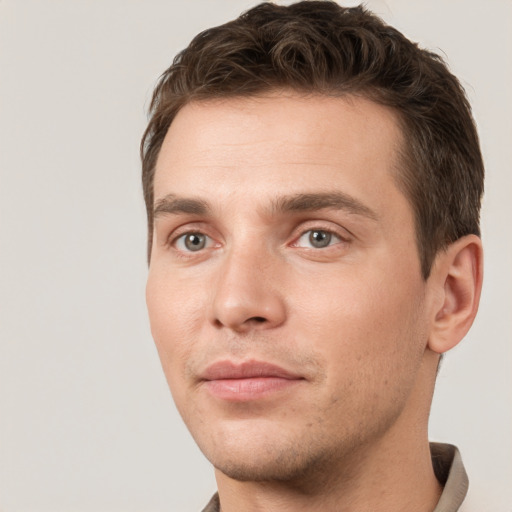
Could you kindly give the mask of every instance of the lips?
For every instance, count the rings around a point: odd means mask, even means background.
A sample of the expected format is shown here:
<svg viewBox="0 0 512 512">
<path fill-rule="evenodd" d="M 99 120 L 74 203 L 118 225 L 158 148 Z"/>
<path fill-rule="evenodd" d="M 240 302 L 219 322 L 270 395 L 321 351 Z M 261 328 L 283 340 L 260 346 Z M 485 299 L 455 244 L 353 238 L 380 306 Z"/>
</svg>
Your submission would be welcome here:
<svg viewBox="0 0 512 512">
<path fill-rule="evenodd" d="M 200 377 L 209 393 L 219 399 L 230 401 L 247 401 L 261 399 L 285 390 L 303 381 L 304 378 L 279 366 L 270 363 L 257 361 L 250 361 L 237 364 L 230 361 L 220 361 L 207 367 Z"/>
<path fill-rule="evenodd" d="M 220 361 L 209 366 L 201 376 L 202 379 L 207 381 L 223 379 L 239 379 L 269 377 L 275 377 L 285 379 L 301 379 L 299 375 L 290 372 L 276 365 L 264 362 L 254 361 L 249 361 L 238 364 L 228 361 Z"/>
</svg>

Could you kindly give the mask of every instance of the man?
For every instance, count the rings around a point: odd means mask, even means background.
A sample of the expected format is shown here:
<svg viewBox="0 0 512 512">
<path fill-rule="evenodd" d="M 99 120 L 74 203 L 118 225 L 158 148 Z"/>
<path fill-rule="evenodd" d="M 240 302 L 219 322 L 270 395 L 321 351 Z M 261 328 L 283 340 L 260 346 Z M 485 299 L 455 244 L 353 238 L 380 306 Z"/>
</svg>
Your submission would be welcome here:
<svg viewBox="0 0 512 512">
<path fill-rule="evenodd" d="M 479 234 L 479 214 L 483 185 L 483 165 L 474 123 L 462 88 L 438 56 L 421 49 L 363 8 L 343 8 L 334 3 L 309 1 L 284 7 L 263 3 L 229 23 L 198 35 L 163 75 L 153 95 L 150 121 L 142 142 L 143 180 L 149 227 L 147 300 L 153 336 L 175 403 L 199 447 L 215 467 L 218 490 L 205 511 L 388 511 L 447 512 L 463 510 L 468 481 L 456 447 L 428 443 L 427 423 L 439 358 L 463 339 L 477 312 L 482 280 L 482 249 Z"/>
</svg>

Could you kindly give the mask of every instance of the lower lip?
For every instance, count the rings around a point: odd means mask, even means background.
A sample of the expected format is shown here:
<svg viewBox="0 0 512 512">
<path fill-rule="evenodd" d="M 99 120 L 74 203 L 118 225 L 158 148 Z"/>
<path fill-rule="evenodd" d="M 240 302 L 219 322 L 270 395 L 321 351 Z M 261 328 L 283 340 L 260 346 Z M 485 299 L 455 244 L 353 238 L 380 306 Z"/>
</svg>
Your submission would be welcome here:
<svg viewBox="0 0 512 512">
<path fill-rule="evenodd" d="M 216 397 L 224 400 L 241 402 L 260 399 L 281 391 L 286 390 L 300 382 L 303 379 L 288 379 L 277 377 L 256 377 L 252 378 L 232 379 L 223 379 L 207 381 L 204 384 L 209 392 Z"/>
</svg>

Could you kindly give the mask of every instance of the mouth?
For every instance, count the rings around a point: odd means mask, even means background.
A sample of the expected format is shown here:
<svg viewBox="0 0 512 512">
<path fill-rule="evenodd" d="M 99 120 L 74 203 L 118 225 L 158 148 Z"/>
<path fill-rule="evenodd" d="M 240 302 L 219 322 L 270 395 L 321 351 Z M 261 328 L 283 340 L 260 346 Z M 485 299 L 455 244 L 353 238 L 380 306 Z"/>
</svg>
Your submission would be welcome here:
<svg viewBox="0 0 512 512">
<path fill-rule="evenodd" d="M 271 363 L 256 361 L 249 361 L 241 363 L 234 363 L 230 361 L 220 361 L 209 366 L 200 376 L 203 385 L 211 395 L 219 399 L 234 402 L 243 402 L 261 399 L 287 390 L 305 380 L 303 377 Z"/>
</svg>

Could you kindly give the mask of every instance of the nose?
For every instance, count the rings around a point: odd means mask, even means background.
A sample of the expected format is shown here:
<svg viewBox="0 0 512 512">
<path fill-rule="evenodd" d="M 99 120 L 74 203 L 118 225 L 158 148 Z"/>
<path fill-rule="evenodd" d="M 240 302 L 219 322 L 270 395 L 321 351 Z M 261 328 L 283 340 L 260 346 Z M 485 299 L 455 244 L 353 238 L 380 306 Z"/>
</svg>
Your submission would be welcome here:
<svg viewBox="0 0 512 512">
<path fill-rule="evenodd" d="M 212 312 L 212 319 L 215 327 L 224 327 L 240 333 L 255 330 L 262 330 L 277 327 L 286 321 L 286 310 L 284 298 L 281 291 L 284 279 L 283 270 L 276 261 L 276 257 L 262 251 L 257 252 L 241 249 L 236 251 L 231 251 L 222 262 L 214 292 Z"/>
</svg>

